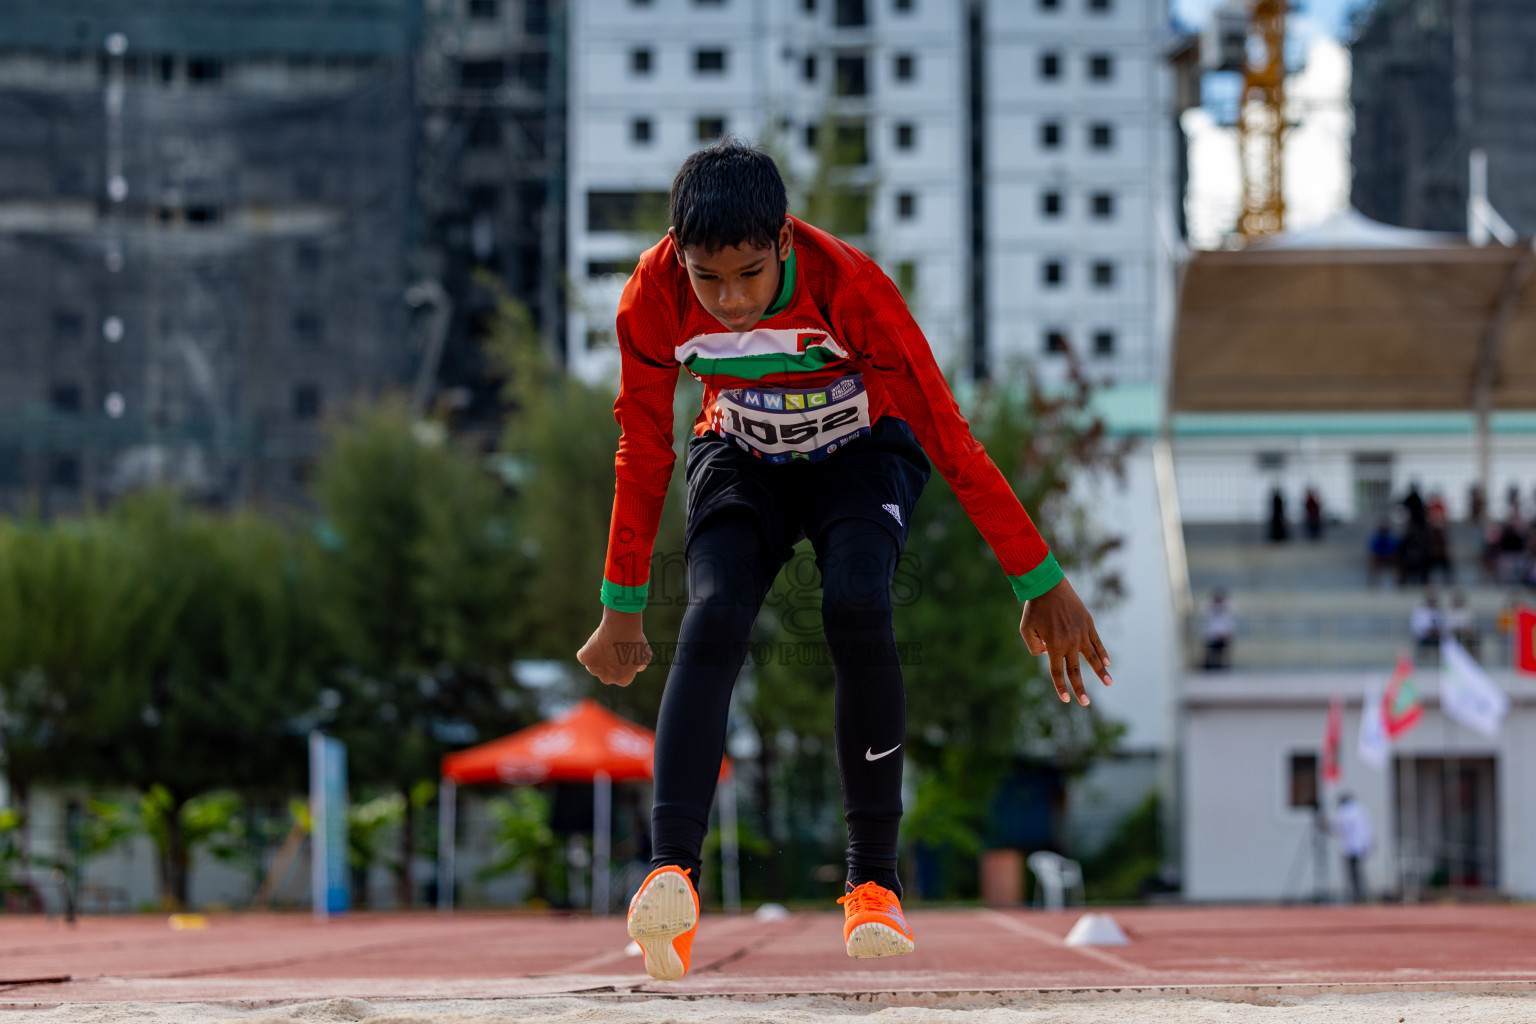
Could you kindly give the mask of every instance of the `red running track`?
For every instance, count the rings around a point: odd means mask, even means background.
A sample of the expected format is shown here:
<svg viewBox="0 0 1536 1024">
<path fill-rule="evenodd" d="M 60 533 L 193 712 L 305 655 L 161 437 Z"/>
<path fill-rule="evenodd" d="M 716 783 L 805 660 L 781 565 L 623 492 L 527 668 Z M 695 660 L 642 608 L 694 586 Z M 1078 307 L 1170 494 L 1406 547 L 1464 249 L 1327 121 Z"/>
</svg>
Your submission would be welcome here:
<svg viewBox="0 0 1536 1024">
<path fill-rule="evenodd" d="M 1536 992 L 1536 907 L 1447 905 L 1404 907 L 1125 907 L 1111 912 L 1133 940 L 1124 947 L 1072 948 L 1061 943 L 1078 914 L 1019 910 L 914 910 L 910 915 L 919 950 L 911 956 L 875 961 L 850 961 L 842 949 L 840 914 L 803 912 L 778 921 L 705 916 L 695 947 L 692 973 L 680 983 L 658 983 L 644 976 L 639 956 L 628 955 L 622 920 L 501 913 L 359 915 L 322 922 L 291 914 L 209 916 L 206 930 L 173 931 L 162 916 L 86 918 L 73 927 L 40 918 L 0 917 L 0 1005 L 19 1006 L 87 1001 L 281 1000 L 331 998 L 495 998 L 563 994 L 915 994 L 1077 989 L 1178 989 L 1312 992 L 1441 989 Z"/>
</svg>

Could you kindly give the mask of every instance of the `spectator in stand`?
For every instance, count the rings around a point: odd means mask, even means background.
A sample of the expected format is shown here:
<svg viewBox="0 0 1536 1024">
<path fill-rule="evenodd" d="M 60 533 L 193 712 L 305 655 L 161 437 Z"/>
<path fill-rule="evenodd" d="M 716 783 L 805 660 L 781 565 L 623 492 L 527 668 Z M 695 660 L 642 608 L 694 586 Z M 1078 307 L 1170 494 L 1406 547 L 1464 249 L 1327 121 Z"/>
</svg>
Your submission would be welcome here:
<svg viewBox="0 0 1536 1024">
<path fill-rule="evenodd" d="M 1387 520 L 1381 519 L 1369 540 L 1368 586 L 1374 586 L 1379 573 L 1385 572 L 1390 579 L 1395 579 L 1399 572 L 1398 562 L 1399 544 Z"/>
<path fill-rule="evenodd" d="M 1500 637 L 1502 664 L 1508 666 L 1513 664 L 1514 658 L 1515 629 L 1519 610 L 1522 604 L 1520 596 L 1512 591 L 1507 594 L 1497 620 L 1497 630 Z"/>
<path fill-rule="evenodd" d="M 1480 639 L 1473 610 L 1468 607 L 1464 593 L 1458 589 L 1452 592 L 1450 606 L 1445 615 L 1445 631 L 1475 658 L 1479 654 Z"/>
<path fill-rule="evenodd" d="M 1410 627 L 1414 635 L 1420 662 L 1433 664 L 1437 658 L 1440 641 L 1444 634 L 1445 620 L 1433 590 L 1427 587 L 1420 604 L 1413 609 L 1410 618 Z"/>
<path fill-rule="evenodd" d="M 1401 503 L 1408 515 L 1408 528 L 1410 532 L 1416 527 L 1424 527 L 1427 523 L 1428 519 L 1426 503 L 1420 493 L 1417 481 L 1411 481 L 1408 491 Z"/>
<path fill-rule="evenodd" d="M 1203 616 L 1203 635 L 1205 646 L 1205 659 L 1203 667 L 1207 670 L 1223 670 L 1230 667 L 1230 650 L 1235 631 L 1235 618 L 1227 602 L 1225 591 L 1219 588 L 1212 593 Z"/>
<path fill-rule="evenodd" d="M 1527 541 L 1527 530 L 1517 511 L 1511 511 L 1500 526 L 1496 543 L 1495 576 L 1499 583 L 1518 583 L 1523 579 Z M 1513 508 L 1518 508 L 1518 502 Z"/>
<path fill-rule="evenodd" d="M 1304 507 L 1304 515 L 1305 529 L 1307 536 L 1310 540 L 1316 541 L 1321 538 L 1323 531 L 1323 511 L 1319 495 L 1314 487 L 1308 487 L 1305 494 Z"/>
<path fill-rule="evenodd" d="M 1488 515 L 1486 495 L 1481 485 L 1474 482 L 1469 488 L 1468 495 L 1469 521 L 1481 527 L 1485 525 Z"/>
<path fill-rule="evenodd" d="M 1274 487 L 1271 494 L 1270 511 L 1268 530 L 1268 539 L 1272 542 L 1284 542 L 1288 540 L 1288 525 L 1286 514 L 1284 497 L 1280 488 Z"/>
<path fill-rule="evenodd" d="M 1432 490 L 1426 502 L 1425 508 L 1427 521 L 1433 525 L 1437 517 L 1442 523 L 1447 521 L 1448 515 L 1445 499 L 1442 492 L 1437 488 Z"/>
<path fill-rule="evenodd" d="M 1443 500 L 1439 500 L 1438 491 L 1432 498 L 1427 510 L 1428 520 L 1424 532 L 1424 582 L 1429 583 L 1437 570 L 1442 573 L 1444 582 L 1448 585 L 1454 582 L 1454 568 L 1452 563 L 1449 538 L 1449 525 Z"/>
</svg>

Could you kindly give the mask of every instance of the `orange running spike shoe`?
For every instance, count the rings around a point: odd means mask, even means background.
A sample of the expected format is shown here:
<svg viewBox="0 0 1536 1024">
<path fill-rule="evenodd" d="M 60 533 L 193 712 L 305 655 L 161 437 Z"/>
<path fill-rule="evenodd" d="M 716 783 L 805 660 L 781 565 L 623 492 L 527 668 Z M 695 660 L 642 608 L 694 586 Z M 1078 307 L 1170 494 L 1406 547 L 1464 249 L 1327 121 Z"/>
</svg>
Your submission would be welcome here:
<svg viewBox="0 0 1536 1024">
<path fill-rule="evenodd" d="M 687 871 L 669 864 L 656 869 L 647 876 L 630 903 L 627 926 L 628 934 L 642 948 L 647 974 L 658 980 L 679 980 L 687 972 L 699 917 L 699 899 Z"/>
<path fill-rule="evenodd" d="M 845 923 L 844 932 L 847 955 L 857 958 L 874 958 L 912 953 L 915 949 L 913 933 L 905 921 L 898 897 L 891 891 L 873 882 L 865 882 L 836 901 L 845 907 Z"/>
</svg>

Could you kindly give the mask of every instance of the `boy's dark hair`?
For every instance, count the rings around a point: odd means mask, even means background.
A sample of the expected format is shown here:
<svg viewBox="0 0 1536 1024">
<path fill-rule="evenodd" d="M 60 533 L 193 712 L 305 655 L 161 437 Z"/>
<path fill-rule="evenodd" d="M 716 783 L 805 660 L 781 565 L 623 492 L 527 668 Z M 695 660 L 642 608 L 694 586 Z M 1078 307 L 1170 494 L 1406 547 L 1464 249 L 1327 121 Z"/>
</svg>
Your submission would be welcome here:
<svg viewBox="0 0 1536 1024">
<path fill-rule="evenodd" d="M 764 151 L 728 137 L 713 145 L 695 152 L 684 161 L 672 183 L 670 194 L 671 223 L 681 249 L 700 245 L 707 253 L 745 244 L 761 247 L 774 246 L 787 213 L 787 192 L 775 161 Z"/>
</svg>

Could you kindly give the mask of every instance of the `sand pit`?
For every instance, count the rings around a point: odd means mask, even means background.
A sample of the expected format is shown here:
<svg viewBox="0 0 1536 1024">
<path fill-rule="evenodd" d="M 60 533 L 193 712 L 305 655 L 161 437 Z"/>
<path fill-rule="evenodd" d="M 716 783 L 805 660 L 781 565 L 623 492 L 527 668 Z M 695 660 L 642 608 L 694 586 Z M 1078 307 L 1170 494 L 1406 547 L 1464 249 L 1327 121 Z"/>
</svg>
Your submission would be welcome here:
<svg viewBox="0 0 1536 1024">
<path fill-rule="evenodd" d="M 1069 994 L 995 999 L 972 1003 L 915 1006 L 820 997 L 794 997 L 760 1000 L 709 998 L 610 1001 L 578 998 L 519 1000 L 368 1001 L 347 998 L 243 1009 L 211 1004 L 113 1003 L 63 1005 L 49 1009 L 14 1011 L 3 1019 L 14 1024 L 352 1024 L 597 1024 L 965 1024 L 1173 1024 L 1387 1024 L 1400 1020 L 1410 1024 L 1527 1024 L 1536 1019 L 1536 997 L 1505 994 L 1379 993 L 1354 995 L 1274 996 L 1255 1004 L 1189 996 L 1123 997 Z"/>
</svg>

